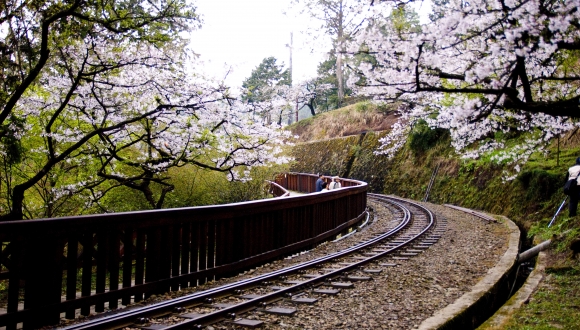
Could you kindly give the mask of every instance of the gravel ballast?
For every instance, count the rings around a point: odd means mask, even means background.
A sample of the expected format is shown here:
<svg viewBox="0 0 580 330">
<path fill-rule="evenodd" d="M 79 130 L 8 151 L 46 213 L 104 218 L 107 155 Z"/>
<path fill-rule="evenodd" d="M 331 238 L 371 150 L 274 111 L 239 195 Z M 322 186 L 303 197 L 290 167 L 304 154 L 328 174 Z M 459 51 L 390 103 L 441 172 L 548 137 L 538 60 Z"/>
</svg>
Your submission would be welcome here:
<svg viewBox="0 0 580 330">
<path fill-rule="evenodd" d="M 507 248 L 509 230 L 503 222 L 492 223 L 466 213 L 443 206 L 431 204 L 423 204 L 435 213 L 438 220 L 447 219 L 447 227 L 445 233 L 439 241 L 424 252 L 407 260 L 397 261 L 397 267 L 382 267 L 383 271 L 370 281 L 355 283 L 354 288 L 342 290 L 337 296 L 320 296 L 308 294 L 319 299 L 314 305 L 291 305 L 287 302 L 279 304 L 298 308 L 297 313 L 293 316 L 274 316 L 258 311 L 242 317 L 265 321 L 262 329 L 412 329 L 439 310 L 450 304 L 467 292 L 496 264 Z M 382 231 L 393 226 L 391 211 L 375 202 L 368 202 L 374 208 L 376 221 L 363 231 L 336 243 L 328 243 L 288 261 L 273 263 L 249 272 L 244 277 L 270 271 L 295 262 L 303 262 L 352 245 L 372 233 Z M 240 327 L 219 323 L 208 329 L 235 329 Z"/>
<path fill-rule="evenodd" d="M 343 290 L 335 296 L 319 295 L 307 292 L 307 296 L 319 299 L 314 305 L 293 305 L 287 299 L 274 305 L 296 308 L 297 312 L 292 316 L 280 316 L 257 310 L 237 317 L 265 321 L 261 328 L 268 329 L 414 329 L 423 321 L 471 290 L 501 258 L 507 248 L 510 231 L 503 221 L 491 222 L 448 207 L 427 203 L 422 204 L 435 213 L 438 220 L 446 220 L 445 232 L 436 244 L 408 260 L 397 260 L 395 267 L 382 267 L 375 263 L 368 267 L 383 269 L 379 274 L 373 274 L 371 281 L 355 282 L 353 288 Z M 390 210 L 381 204 L 369 200 L 369 205 L 374 209 L 373 222 L 362 230 L 340 241 L 324 243 L 314 249 L 283 260 L 278 260 L 231 278 L 214 281 L 198 287 L 151 297 L 140 304 L 153 303 L 186 294 L 203 290 L 271 271 L 316 258 L 344 249 L 369 238 L 372 234 L 386 231 L 397 224 Z M 207 327 L 208 330 L 223 329 L 243 329 L 226 321 Z M 382 263 L 394 261 L 386 259 Z M 364 275 L 356 272 L 352 275 Z"/>
</svg>

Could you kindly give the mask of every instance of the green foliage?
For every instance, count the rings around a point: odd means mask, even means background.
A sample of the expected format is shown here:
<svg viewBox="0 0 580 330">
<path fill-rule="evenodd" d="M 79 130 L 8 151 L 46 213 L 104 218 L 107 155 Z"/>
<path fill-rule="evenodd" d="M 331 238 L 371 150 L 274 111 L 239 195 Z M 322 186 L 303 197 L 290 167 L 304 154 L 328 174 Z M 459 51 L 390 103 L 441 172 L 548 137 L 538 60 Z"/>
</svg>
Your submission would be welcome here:
<svg viewBox="0 0 580 330">
<path fill-rule="evenodd" d="M 24 120 L 15 116 L 11 116 L 10 121 L 13 125 L 4 126 L 0 126 L 0 144 L 4 149 L 4 154 L 1 156 L 4 158 L 4 162 L 8 165 L 13 165 L 20 162 L 22 159 L 22 155 L 25 151 L 25 148 L 22 146 L 21 139 L 16 135 L 20 132 L 24 130 Z"/>
<path fill-rule="evenodd" d="M 272 180 L 277 173 L 288 171 L 288 165 L 254 167 L 250 170 L 251 180 L 247 181 L 229 181 L 226 173 L 213 171 L 189 165 L 187 166 L 171 168 L 168 174 L 170 178 L 168 183 L 173 185 L 174 189 L 165 199 L 164 208 L 174 208 L 221 204 L 255 200 L 271 197 L 264 188 L 265 180 Z M 126 187 L 118 187 L 111 190 L 100 202 L 101 209 L 94 209 L 95 213 L 104 211 L 111 212 L 134 211 L 139 210 L 152 209 L 140 192 Z M 160 188 L 156 186 L 153 190 L 155 194 L 160 194 Z"/>
<path fill-rule="evenodd" d="M 252 71 L 250 77 L 246 78 L 242 84 L 243 90 L 242 99 L 245 102 L 251 103 L 264 102 L 271 98 L 271 88 L 275 86 L 287 85 L 291 85 L 290 76 L 290 72 L 287 70 L 283 70 L 283 64 L 279 65 L 278 66 L 276 57 L 268 57 L 263 59 L 261 63 Z"/>
<path fill-rule="evenodd" d="M 325 60 L 318 64 L 317 72 L 317 76 L 315 79 L 314 84 L 319 85 L 328 85 L 332 87 L 318 94 L 315 102 L 318 112 L 324 112 L 338 108 L 340 104 L 338 96 L 338 82 L 336 74 L 336 65 L 337 57 L 332 53 L 330 53 L 329 57 Z M 345 88 L 345 97 L 352 94 L 352 90 L 348 88 Z M 349 73 L 347 69 L 343 74 L 347 81 Z"/>
<path fill-rule="evenodd" d="M 407 35 L 420 32 L 421 30 L 418 13 L 408 6 L 398 6 L 392 10 L 391 14 L 389 18 L 395 29 L 399 37 L 402 38 Z"/>
<path fill-rule="evenodd" d="M 371 102 L 369 101 L 364 101 L 355 104 L 355 110 L 360 112 L 364 112 L 368 111 L 372 109 L 374 110 L 375 108 Z"/>
<path fill-rule="evenodd" d="M 542 281 L 539 287 L 527 304 L 524 304 L 503 328 L 509 330 L 533 330 L 556 329 L 580 329 L 580 319 L 578 316 L 578 306 L 580 306 L 580 292 L 578 286 L 580 279 L 580 268 L 576 265 L 574 266 L 558 267 L 550 267 L 546 269 L 547 276 Z"/>
<path fill-rule="evenodd" d="M 527 201 L 540 201 L 549 200 L 551 196 L 560 191 L 563 184 L 564 178 L 562 174 L 554 174 L 541 169 L 530 169 L 522 172 L 517 178 L 517 179 L 522 185 L 526 193 L 524 196 Z"/>
<path fill-rule="evenodd" d="M 420 155 L 436 145 L 440 140 L 444 139 L 449 137 L 449 132 L 441 128 L 430 128 L 426 121 L 420 119 L 416 124 L 410 134 L 409 141 L 409 147 L 416 155 Z"/>
</svg>

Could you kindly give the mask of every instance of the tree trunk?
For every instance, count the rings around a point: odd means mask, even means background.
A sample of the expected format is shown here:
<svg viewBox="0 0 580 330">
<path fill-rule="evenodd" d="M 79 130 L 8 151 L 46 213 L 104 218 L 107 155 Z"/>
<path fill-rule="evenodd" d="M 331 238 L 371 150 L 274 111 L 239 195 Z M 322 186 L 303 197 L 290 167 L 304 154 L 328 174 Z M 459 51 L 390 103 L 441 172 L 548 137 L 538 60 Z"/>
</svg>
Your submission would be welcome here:
<svg viewBox="0 0 580 330">
<path fill-rule="evenodd" d="M 344 84 L 342 58 L 344 50 L 344 41 L 343 18 L 343 13 L 342 2 L 341 0 L 338 16 L 338 33 L 337 37 L 336 62 L 336 73 L 338 88 L 338 102 L 337 107 L 341 107 L 344 97 Z"/>
<path fill-rule="evenodd" d="M 338 89 L 337 94 L 338 92 L 338 102 L 337 107 L 341 107 L 344 96 L 343 82 L 342 61 L 342 54 L 339 50 L 337 53 L 336 70 Z"/>
<path fill-rule="evenodd" d="M 306 104 L 309 108 L 313 117 L 314 116 L 316 115 L 315 110 L 312 104 L 311 103 L 307 103 L 309 104 Z"/>
</svg>

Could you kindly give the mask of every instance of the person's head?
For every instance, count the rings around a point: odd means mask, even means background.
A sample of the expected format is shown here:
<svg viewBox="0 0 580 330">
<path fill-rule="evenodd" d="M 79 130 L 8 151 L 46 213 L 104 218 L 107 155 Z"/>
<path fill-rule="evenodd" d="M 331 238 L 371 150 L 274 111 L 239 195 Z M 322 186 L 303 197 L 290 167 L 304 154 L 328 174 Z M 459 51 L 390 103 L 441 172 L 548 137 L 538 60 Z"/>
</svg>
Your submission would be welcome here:
<svg viewBox="0 0 580 330">
<path fill-rule="evenodd" d="M 338 176 L 334 176 L 336 177 L 333 177 L 333 181 L 338 182 L 339 181 L 339 177 Z"/>
<path fill-rule="evenodd" d="M 322 179 L 323 178 L 323 174 L 319 173 L 321 174 L 318 174 L 318 177 Z"/>
<path fill-rule="evenodd" d="M 580 158 L 579 156 L 576 160 L 576 165 L 580 165 Z"/>
</svg>

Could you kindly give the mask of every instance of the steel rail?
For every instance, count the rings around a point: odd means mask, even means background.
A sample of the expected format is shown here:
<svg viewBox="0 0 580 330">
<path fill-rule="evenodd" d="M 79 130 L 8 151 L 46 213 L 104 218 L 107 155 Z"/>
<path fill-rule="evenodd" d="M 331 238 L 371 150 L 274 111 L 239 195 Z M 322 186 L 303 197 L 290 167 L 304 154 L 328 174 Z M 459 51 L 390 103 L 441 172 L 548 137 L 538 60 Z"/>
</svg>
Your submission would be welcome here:
<svg viewBox="0 0 580 330">
<path fill-rule="evenodd" d="M 253 309 L 262 304 L 274 301 L 280 297 L 302 289 L 306 287 L 311 287 L 328 279 L 335 278 L 341 274 L 383 257 L 406 246 L 424 234 L 433 227 L 435 221 L 432 212 L 418 204 L 393 197 L 373 194 L 369 194 L 369 197 L 375 200 L 389 203 L 401 211 L 403 215 L 401 221 L 393 228 L 378 236 L 345 249 L 319 258 L 240 281 L 195 293 L 182 297 L 136 309 L 121 312 L 113 315 L 63 328 L 68 330 L 85 329 L 111 329 L 133 324 L 136 319 L 158 317 L 172 312 L 176 307 L 191 306 L 202 303 L 209 297 L 229 296 L 235 290 L 242 290 L 257 287 L 259 284 L 303 271 L 336 259 L 339 259 L 372 246 L 399 233 L 411 223 L 412 217 L 410 210 L 401 203 L 408 203 L 419 208 L 428 215 L 428 223 L 421 231 L 398 245 L 383 252 L 327 273 L 314 278 L 304 280 L 299 283 L 271 293 L 262 295 L 256 298 L 247 300 L 237 305 L 225 308 L 164 328 L 169 329 L 195 328 L 205 324 L 211 324 L 233 315 Z"/>
</svg>

